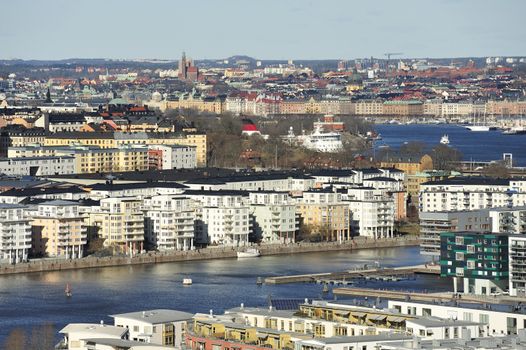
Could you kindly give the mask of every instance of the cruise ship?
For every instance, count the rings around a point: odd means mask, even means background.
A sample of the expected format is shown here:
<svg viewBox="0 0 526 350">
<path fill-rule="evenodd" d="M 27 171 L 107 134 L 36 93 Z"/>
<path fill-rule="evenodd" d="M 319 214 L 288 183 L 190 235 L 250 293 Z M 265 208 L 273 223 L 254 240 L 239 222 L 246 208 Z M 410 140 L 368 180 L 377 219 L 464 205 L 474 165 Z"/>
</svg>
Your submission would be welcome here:
<svg viewBox="0 0 526 350">
<path fill-rule="evenodd" d="M 343 145 L 342 141 L 341 134 L 336 132 L 324 132 L 320 127 L 316 127 L 311 134 L 304 134 L 297 137 L 300 144 L 304 147 L 318 152 L 329 153 L 339 152 L 343 149 Z"/>
</svg>

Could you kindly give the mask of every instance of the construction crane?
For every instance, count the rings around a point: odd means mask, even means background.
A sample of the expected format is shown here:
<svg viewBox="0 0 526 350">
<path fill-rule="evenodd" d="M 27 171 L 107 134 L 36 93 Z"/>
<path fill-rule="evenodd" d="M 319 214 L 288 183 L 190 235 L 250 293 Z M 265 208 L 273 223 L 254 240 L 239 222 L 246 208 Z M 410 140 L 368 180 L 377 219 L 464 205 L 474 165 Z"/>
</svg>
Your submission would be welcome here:
<svg viewBox="0 0 526 350">
<path fill-rule="evenodd" d="M 396 56 L 403 55 L 403 53 L 386 53 L 383 55 L 387 56 L 386 74 L 389 84 L 390 82 L 389 70 L 390 60 L 391 56 Z"/>
</svg>

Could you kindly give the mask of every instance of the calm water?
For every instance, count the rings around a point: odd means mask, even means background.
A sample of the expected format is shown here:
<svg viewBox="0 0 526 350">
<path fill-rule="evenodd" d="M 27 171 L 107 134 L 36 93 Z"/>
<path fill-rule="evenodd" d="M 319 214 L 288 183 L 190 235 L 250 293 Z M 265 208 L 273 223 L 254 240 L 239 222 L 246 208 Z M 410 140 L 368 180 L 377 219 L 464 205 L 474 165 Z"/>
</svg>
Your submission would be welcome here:
<svg viewBox="0 0 526 350">
<path fill-rule="evenodd" d="M 227 308 L 238 306 L 242 302 L 247 306 L 265 306 L 269 294 L 276 298 L 320 298 L 322 286 L 314 284 L 256 285 L 256 278 L 277 275 L 340 271 L 378 261 L 384 266 L 397 266 L 424 263 L 427 259 L 419 254 L 419 247 L 406 247 L 352 252 L 312 253 L 264 257 L 244 260 L 230 259 L 97 269 L 17 275 L 0 277 L 0 348 L 8 333 L 15 327 L 29 328 L 47 323 L 53 323 L 57 330 L 70 322 L 98 322 L 102 319 L 107 323 L 113 321 L 106 315 L 155 308 L 171 308 L 194 312 L 208 313 L 211 308 L 218 314 Z M 407 290 L 444 290 L 450 287 L 448 283 L 435 276 L 422 277 L 412 280 L 393 282 L 363 282 L 366 286 L 382 288 L 389 287 Z M 64 296 L 64 285 L 70 283 L 73 290 L 73 297 L 69 299 Z M 191 277 L 194 285 L 185 287 L 181 282 L 184 277 Z"/>
<path fill-rule="evenodd" d="M 526 166 L 526 135 L 503 135 L 500 131 L 478 132 L 472 132 L 460 126 L 450 125 L 419 125 L 415 124 L 411 125 L 380 124 L 375 126 L 376 130 L 381 134 L 382 140 L 377 143 L 377 146 L 383 145 L 387 145 L 393 148 L 399 148 L 404 142 L 415 141 L 421 141 L 432 147 L 439 144 L 440 138 L 445 134 L 449 135 L 450 145 L 462 152 L 465 160 L 483 161 L 500 160 L 503 153 L 512 153 L 515 166 Z"/>
</svg>

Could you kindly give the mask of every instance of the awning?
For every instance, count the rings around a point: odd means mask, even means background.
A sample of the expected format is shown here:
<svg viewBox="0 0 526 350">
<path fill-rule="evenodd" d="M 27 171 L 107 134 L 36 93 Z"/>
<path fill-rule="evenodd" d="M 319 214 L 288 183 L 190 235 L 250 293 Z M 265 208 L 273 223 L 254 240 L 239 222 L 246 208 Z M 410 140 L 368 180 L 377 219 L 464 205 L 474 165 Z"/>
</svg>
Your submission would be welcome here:
<svg viewBox="0 0 526 350">
<path fill-rule="evenodd" d="M 347 312 L 339 311 L 340 312 L 335 312 L 336 315 L 344 317 L 349 317 L 350 313 L 351 312 Z"/>
<path fill-rule="evenodd" d="M 385 319 L 388 317 L 385 315 L 371 315 L 367 318 L 370 320 L 380 321 Z"/>
<path fill-rule="evenodd" d="M 358 312 L 353 312 L 352 315 L 353 317 L 362 318 L 360 317 L 365 317 L 366 315 L 366 313 Z"/>
<path fill-rule="evenodd" d="M 400 323 L 405 321 L 405 318 L 402 317 L 390 316 L 386 319 L 390 322 Z"/>
</svg>

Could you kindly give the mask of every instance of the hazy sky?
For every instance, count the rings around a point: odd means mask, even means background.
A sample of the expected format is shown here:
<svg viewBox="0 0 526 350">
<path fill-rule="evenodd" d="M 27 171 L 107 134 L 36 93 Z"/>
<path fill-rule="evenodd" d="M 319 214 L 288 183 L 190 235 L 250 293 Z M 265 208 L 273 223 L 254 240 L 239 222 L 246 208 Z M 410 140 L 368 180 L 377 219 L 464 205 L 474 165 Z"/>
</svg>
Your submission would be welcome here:
<svg viewBox="0 0 526 350">
<path fill-rule="evenodd" d="M 237 54 L 243 54 L 262 59 L 305 59 L 379 57 L 386 52 L 402 52 L 408 57 L 491 56 L 496 55 L 513 56 L 526 55 L 526 0 L 261 0 L 2 0 L 0 26 L 0 58 L 47 59 L 76 58 L 154 58 L 171 59 L 178 58 L 183 50 L 193 58 L 222 58 Z"/>
</svg>

